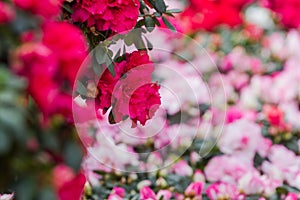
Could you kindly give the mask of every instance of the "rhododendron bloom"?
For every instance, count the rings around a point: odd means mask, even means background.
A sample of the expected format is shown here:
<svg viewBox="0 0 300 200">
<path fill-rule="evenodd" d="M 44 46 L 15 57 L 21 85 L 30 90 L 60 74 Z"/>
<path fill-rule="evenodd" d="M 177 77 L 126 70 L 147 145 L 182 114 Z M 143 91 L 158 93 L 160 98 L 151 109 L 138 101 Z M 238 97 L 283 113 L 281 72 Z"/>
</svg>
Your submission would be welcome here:
<svg viewBox="0 0 300 200">
<path fill-rule="evenodd" d="M 61 5 L 63 2 L 63 0 L 45 0 L 41 1 L 37 0 L 13 0 L 14 4 L 20 8 L 33 13 L 34 14 L 41 16 L 46 20 L 48 20 L 58 15 L 61 11 Z"/>
<path fill-rule="evenodd" d="M 204 183 L 202 182 L 194 182 L 192 183 L 187 187 L 185 191 L 185 195 L 189 197 L 193 197 L 199 199 L 199 197 L 202 197 L 202 192 L 204 185 Z"/>
<path fill-rule="evenodd" d="M 182 14 L 182 18 L 184 22 L 188 24 L 186 28 L 189 30 L 197 30 L 202 29 L 211 31 L 211 30 L 215 29 L 218 25 L 225 24 L 231 27 L 233 27 L 242 23 L 241 13 L 240 12 L 245 5 L 252 0 L 228 0 L 220 1 L 200 0 L 202 1 L 194 0 L 190 0 L 191 4 Z"/>
<path fill-rule="evenodd" d="M 15 13 L 11 6 L 8 4 L 0 1 L 0 25 L 3 24 L 7 23 L 11 21 L 15 18 Z"/>
<path fill-rule="evenodd" d="M 104 114 L 112 105 L 111 113 L 115 122 L 119 122 L 128 116 L 132 121 L 134 127 L 139 122 L 143 125 L 145 125 L 146 121 L 152 117 L 159 106 L 161 104 L 159 92 L 158 93 L 160 87 L 155 83 L 151 83 L 151 76 L 154 69 L 153 63 L 150 61 L 146 51 L 136 51 L 130 54 L 125 54 L 126 59 L 116 64 L 114 78 L 108 69 L 104 71 L 98 83 L 98 87 L 99 93 L 96 98 L 96 107 L 102 109 Z"/>
<path fill-rule="evenodd" d="M 147 187 L 142 188 L 140 191 L 140 200 L 156 200 L 156 196 L 154 192 L 151 188 L 147 186 Z"/>
<path fill-rule="evenodd" d="M 121 32 L 132 29 L 135 25 L 139 14 L 139 0 L 115 0 L 111 1 L 103 0 L 98 1 L 96 0 L 80 0 L 82 1 L 77 0 L 77 2 L 74 7 L 74 12 L 71 18 L 76 22 L 87 22 L 87 27 L 95 26 L 99 31 L 111 30 L 114 32 Z"/>
<path fill-rule="evenodd" d="M 156 197 L 158 197 L 155 199 L 170 200 L 172 196 L 172 193 L 170 191 L 166 190 L 161 190 L 157 193 Z"/>
<path fill-rule="evenodd" d="M 210 200 L 215 200 L 230 199 L 235 200 L 233 199 L 238 199 L 239 195 L 239 193 L 236 187 L 233 185 L 226 183 L 214 183 L 207 187 L 206 192 L 207 195 Z"/>
<path fill-rule="evenodd" d="M 244 119 L 239 119 L 241 120 L 237 120 L 232 123 L 228 124 L 225 128 L 225 130 L 219 141 L 218 145 L 220 149 L 223 153 L 232 154 L 239 154 L 243 153 L 244 155 L 246 154 L 250 156 L 254 156 L 254 154 L 257 150 L 260 142 L 262 139 L 260 126 L 255 123 Z"/>
<path fill-rule="evenodd" d="M 176 164 L 172 166 L 172 170 L 177 174 L 181 176 L 191 176 L 193 172 L 192 168 L 191 168 L 185 160 L 182 160 L 176 163 Z"/>
<path fill-rule="evenodd" d="M 14 70 L 18 73 L 25 76 L 29 79 L 29 83 L 28 90 L 43 113 L 46 121 L 51 116 L 55 114 L 61 114 L 71 121 L 72 119 L 72 96 L 70 95 L 76 76 L 81 64 L 87 55 L 86 49 L 87 51 L 86 41 L 81 31 L 72 25 L 64 22 L 48 22 L 43 25 L 43 34 L 42 41 L 33 43 L 31 42 L 23 44 L 16 52 L 17 61 L 13 61 Z M 64 33 L 69 36 L 65 38 Z"/>
<path fill-rule="evenodd" d="M 295 28 L 299 27 L 300 23 L 300 15 L 299 13 L 300 5 L 298 0 L 289 0 L 285 1 L 277 0 L 266 0 L 262 2 L 264 2 L 265 6 L 276 12 L 280 17 L 282 24 L 288 28 Z"/>
<path fill-rule="evenodd" d="M 111 193 L 108 198 L 108 200 L 122 200 L 125 196 L 126 192 L 125 194 L 125 189 L 120 187 L 114 187 Z"/>
</svg>

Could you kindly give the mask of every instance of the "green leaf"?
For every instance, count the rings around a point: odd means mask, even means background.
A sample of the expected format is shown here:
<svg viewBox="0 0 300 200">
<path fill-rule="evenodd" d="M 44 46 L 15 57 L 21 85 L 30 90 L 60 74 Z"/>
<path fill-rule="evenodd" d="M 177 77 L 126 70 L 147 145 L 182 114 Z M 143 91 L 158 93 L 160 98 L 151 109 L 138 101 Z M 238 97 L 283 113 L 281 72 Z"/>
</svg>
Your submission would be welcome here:
<svg viewBox="0 0 300 200">
<path fill-rule="evenodd" d="M 116 124 L 116 122 L 113 115 L 113 114 L 111 110 L 108 117 L 109 119 L 109 123 L 112 124 Z"/>
<path fill-rule="evenodd" d="M 83 83 L 79 81 L 77 81 L 77 90 L 76 91 L 81 95 L 86 96 L 87 94 L 87 90 Z"/>
<path fill-rule="evenodd" d="M 62 4 L 63 9 L 64 9 L 68 12 L 72 14 L 73 12 L 72 7 L 68 4 Z"/>
<path fill-rule="evenodd" d="M 115 66 L 113 62 L 109 62 L 111 63 L 106 63 L 108 64 L 107 67 L 110 72 L 111 73 L 113 77 L 115 77 L 115 73 L 114 66 Z"/>
<path fill-rule="evenodd" d="M 152 32 L 153 31 L 155 27 L 155 23 L 152 17 L 148 16 L 146 16 L 145 19 L 145 23 L 146 29 L 150 32 Z"/>
<path fill-rule="evenodd" d="M 285 188 L 283 187 L 277 187 L 276 190 L 277 194 L 282 195 L 282 194 L 287 195 L 289 191 Z"/>
<path fill-rule="evenodd" d="M 104 46 L 101 45 L 97 47 L 96 48 L 94 52 L 95 52 L 95 57 L 99 65 L 100 64 L 104 64 L 108 56 L 107 53 L 107 48 Z"/>
<path fill-rule="evenodd" d="M 160 13 L 165 13 L 167 8 L 166 4 L 165 4 L 164 0 L 149 0 L 149 2 L 155 9 L 156 10 Z"/>
<path fill-rule="evenodd" d="M 183 11 L 179 9 L 170 9 L 165 12 L 167 13 L 180 13 Z"/>
<path fill-rule="evenodd" d="M 162 19 L 166 26 L 171 30 L 175 32 L 176 32 L 176 28 L 168 21 L 166 17 L 162 16 Z"/>
</svg>

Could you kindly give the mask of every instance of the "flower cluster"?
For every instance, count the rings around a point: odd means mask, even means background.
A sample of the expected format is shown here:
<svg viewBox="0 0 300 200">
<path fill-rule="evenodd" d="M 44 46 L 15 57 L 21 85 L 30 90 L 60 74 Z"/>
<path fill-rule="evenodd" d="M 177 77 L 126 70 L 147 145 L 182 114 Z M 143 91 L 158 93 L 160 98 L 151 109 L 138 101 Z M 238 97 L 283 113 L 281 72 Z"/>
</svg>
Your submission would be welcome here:
<svg viewBox="0 0 300 200">
<path fill-rule="evenodd" d="M 87 22 L 88 27 L 94 26 L 100 31 L 105 31 L 110 30 L 117 33 L 123 32 L 131 29 L 135 26 L 139 13 L 139 1 L 135 0 L 120 0 L 114 1 L 103 0 L 99 1 L 95 0 L 78 0 L 74 7 L 74 13 L 71 18 L 76 22 Z"/>
<path fill-rule="evenodd" d="M 129 117 L 135 125 L 138 121 L 143 125 L 145 125 L 146 121 L 152 117 L 160 104 L 160 96 L 158 92 L 159 87 L 156 83 L 152 83 L 152 78 L 151 76 L 154 69 L 154 65 L 149 59 L 149 57 L 146 51 L 136 51 L 126 55 L 124 60 L 116 64 L 115 69 L 116 73 L 114 77 L 106 68 L 99 81 L 98 86 L 99 93 L 95 100 L 98 108 L 102 109 L 104 114 L 112 105 L 112 114 L 115 122 L 121 122 L 124 118 Z"/>
<path fill-rule="evenodd" d="M 28 90 L 43 113 L 45 120 L 56 114 L 60 114 L 66 117 L 67 119 L 72 120 L 72 97 L 70 91 L 71 91 L 78 71 L 81 64 L 87 55 L 86 41 L 81 31 L 72 25 L 64 22 L 46 22 L 42 28 L 42 37 L 39 42 L 34 40 L 23 43 L 16 51 L 14 56 L 13 67 L 16 72 L 27 77 L 29 82 Z M 61 33 L 62 31 L 69 36 L 66 39 Z"/>
<path fill-rule="evenodd" d="M 60 14 L 61 10 L 61 5 L 63 2 L 63 0 L 47 0 L 42 2 L 35 0 L 28 0 L 30 1 L 24 0 L 13 0 L 13 3 L 18 7 L 21 9 L 25 10 L 41 17 L 45 20 L 53 19 L 53 18 L 58 16 Z"/>
<path fill-rule="evenodd" d="M 165 87 L 160 89 L 162 107 L 165 108 L 165 113 L 159 111 L 153 119 L 154 126 L 148 125 L 131 130 L 127 123 L 119 127 L 101 122 L 101 130 L 95 131 L 96 139 L 88 136 L 91 141 L 89 148 L 91 152 L 86 156 L 84 167 L 95 194 L 100 198 L 117 199 L 162 199 L 166 200 L 201 199 L 219 200 L 224 199 L 273 199 L 296 200 L 300 197 L 300 160 L 299 119 L 300 115 L 299 102 L 299 72 L 297 68 L 299 60 L 300 32 L 295 29 L 287 31 L 277 30 L 269 33 L 258 23 L 244 29 L 214 31 L 214 34 L 199 31 L 194 37 L 198 42 L 206 46 L 207 53 L 206 57 L 193 51 L 183 52 L 191 56 L 195 68 L 190 68 L 189 64 L 168 55 L 150 53 L 153 60 L 159 60 L 162 65 L 171 67 L 158 69 L 153 74 Z M 171 41 L 168 45 L 176 45 L 176 48 L 167 46 L 172 53 L 183 53 L 179 45 L 185 46 L 186 39 L 177 38 L 176 43 Z M 163 31 L 158 33 L 158 38 L 168 38 L 168 34 Z M 205 78 L 205 82 L 195 74 L 200 71 Z M 103 146 L 104 135 L 111 145 Z M 95 189 L 99 187 L 106 188 L 100 193 Z M 171 89 L 176 95 L 172 96 L 166 88 Z M 139 175 L 138 171 L 152 172 Z M 189 43 L 191 49 L 196 49 L 193 43 Z M 110 177 L 104 177 L 103 173 L 109 173 Z M 112 152 L 112 157 L 108 156 L 106 152 Z M 127 174 L 121 172 L 129 169 Z M 188 149 L 181 153 L 180 149 Z M 215 146 L 209 145 L 215 142 Z M 114 187 L 110 188 L 111 183 Z"/>
<path fill-rule="evenodd" d="M 195 0 L 191 0 L 189 5 L 184 11 L 181 16 L 183 22 L 187 24 L 187 30 L 184 31 L 195 30 L 213 30 L 219 25 L 225 24 L 231 27 L 242 24 L 241 11 L 245 5 L 251 2 L 251 0 L 231 0 L 219 1 L 203 0 L 199 1 Z"/>
<path fill-rule="evenodd" d="M 282 1 L 276 0 L 266 0 L 262 3 L 268 8 L 279 14 L 280 20 L 285 27 L 290 28 L 296 28 L 300 26 L 300 16 L 298 11 L 300 7 L 300 5 L 298 1 L 296 0 Z"/>
</svg>

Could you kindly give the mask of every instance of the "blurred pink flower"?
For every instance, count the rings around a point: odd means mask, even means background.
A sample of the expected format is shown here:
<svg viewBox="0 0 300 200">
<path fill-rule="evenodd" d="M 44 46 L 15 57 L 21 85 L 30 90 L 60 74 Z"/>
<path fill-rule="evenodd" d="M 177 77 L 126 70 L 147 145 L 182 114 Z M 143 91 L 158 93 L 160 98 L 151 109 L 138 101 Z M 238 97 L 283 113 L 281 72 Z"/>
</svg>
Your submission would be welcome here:
<svg viewBox="0 0 300 200">
<path fill-rule="evenodd" d="M 207 195 L 210 200 L 217 200 L 226 199 L 230 199 L 235 200 L 233 199 L 238 199 L 239 195 L 239 193 L 237 189 L 234 185 L 226 183 L 214 183 L 207 187 L 206 192 Z"/>
<path fill-rule="evenodd" d="M 36 0 L 13 0 L 13 3 L 18 7 L 25 10 L 37 15 L 43 17 L 44 20 L 47 20 L 52 19 L 57 16 L 61 11 L 61 5 L 63 2 L 63 0 L 46 0 L 42 1 Z"/>
<path fill-rule="evenodd" d="M 202 196 L 202 192 L 204 185 L 204 183 L 202 182 L 194 182 L 192 183 L 186 188 L 185 193 L 186 196 L 191 197 L 196 200 L 197 199 L 201 200 Z"/>
<path fill-rule="evenodd" d="M 14 193 L 10 194 L 0 194 L 0 200 L 13 200 L 14 196 Z"/>
<path fill-rule="evenodd" d="M 300 15 L 298 11 L 300 9 L 300 5 L 298 0 L 289 0 L 285 1 L 275 0 L 264 0 L 263 2 L 265 6 L 269 8 L 278 14 L 282 24 L 286 27 L 289 28 L 298 28 L 300 25 Z"/>
<path fill-rule="evenodd" d="M 156 196 L 154 192 L 150 187 L 147 186 L 143 188 L 140 190 L 140 200 L 156 200 Z"/>
<path fill-rule="evenodd" d="M 218 145 L 220 149 L 223 153 L 230 154 L 241 154 L 249 156 L 250 160 L 253 157 L 255 153 L 258 149 L 260 142 L 262 139 L 260 126 L 255 123 L 245 119 L 235 120 L 234 122 L 227 125 L 226 126 L 223 133 L 220 138 Z"/>
<path fill-rule="evenodd" d="M 179 161 L 175 164 L 172 167 L 172 171 L 177 174 L 181 176 L 191 176 L 193 174 L 193 170 L 192 169 L 185 160 L 181 160 Z"/>
<path fill-rule="evenodd" d="M 156 199 L 169 200 L 171 199 L 172 195 L 172 193 L 170 191 L 166 190 L 162 190 L 158 191 L 158 192 L 156 196 Z"/>
<path fill-rule="evenodd" d="M 121 200 L 125 197 L 126 193 L 125 194 L 125 189 L 121 187 L 114 187 L 108 198 L 108 200 Z"/>
<path fill-rule="evenodd" d="M 252 163 L 249 163 L 248 159 L 245 161 L 239 157 L 230 156 L 224 155 L 220 156 L 213 157 L 210 161 L 209 161 L 204 170 L 205 175 L 208 181 L 212 182 L 223 181 L 221 182 L 226 182 L 234 184 L 236 184 L 239 179 L 246 173 L 254 171 L 254 166 L 253 168 Z"/>
<path fill-rule="evenodd" d="M 0 13 L 0 25 L 7 23 L 11 21 L 15 18 L 15 12 L 12 7 L 8 4 L 4 2 L 0 1 L 0 8 L 1 6 Z"/>
</svg>

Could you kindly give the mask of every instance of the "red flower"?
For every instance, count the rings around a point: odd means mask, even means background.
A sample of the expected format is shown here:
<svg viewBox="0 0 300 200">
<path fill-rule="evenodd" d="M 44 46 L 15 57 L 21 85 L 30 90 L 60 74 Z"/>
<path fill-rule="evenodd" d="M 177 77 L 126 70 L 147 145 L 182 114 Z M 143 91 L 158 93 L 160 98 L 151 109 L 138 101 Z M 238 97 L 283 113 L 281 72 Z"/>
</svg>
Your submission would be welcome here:
<svg viewBox="0 0 300 200">
<path fill-rule="evenodd" d="M 138 121 L 143 125 L 152 117 L 160 104 L 160 97 L 158 91 L 160 86 L 151 83 L 151 76 L 154 69 L 153 63 L 150 61 L 146 51 L 136 51 L 130 54 L 127 54 L 125 60 L 115 65 L 116 76 L 114 78 L 106 68 L 105 72 L 102 75 L 98 84 L 99 94 L 96 99 L 97 107 L 103 109 L 104 114 L 112 105 L 112 113 L 115 122 L 119 122 L 127 117 L 131 118 L 135 125 Z"/>
<path fill-rule="evenodd" d="M 264 0 L 264 2 L 265 6 L 269 8 L 275 12 L 280 16 L 281 22 L 285 27 L 290 28 L 296 28 L 300 26 L 300 14 L 299 12 L 300 8 L 300 4 L 299 0 L 288 0 L 284 1 L 280 0 Z"/>
<path fill-rule="evenodd" d="M 139 0 L 77 0 L 77 3 L 74 8 L 74 13 L 71 18 L 76 22 L 87 22 L 88 27 L 95 26 L 99 31 L 111 30 L 114 32 L 121 32 L 132 29 L 135 25 L 139 14 Z"/>
<path fill-rule="evenodd" d="M 63 1 L 64 0 L 42 0 L 44 1 L 36 0 L 13 0 L 16 6 L 22 9 L 26 10 L 35 14 L 42 17 L 47 20 L 47 19 L 52 18 L 58 15 L 61 11 L 61 5 Z"/>
<path fill-rule="evenodd" d="M 16 59 L 13 64 L 14 70 L 18 73 L 28 78 L 29 82 L 28 90 L 42 112 L 46 121 L 51 115 L 60 114 L 67 118 L 70 121 L 72 121 L 72 98 L 71 94 L 76 75 L 80 66 L 87 54 L 86 41 L 80 30 L 70 24 L 64 23 L 55 23 L 54 22 L 44 24 L 43 29 L 43 37 L 41 42 L 32 43 L 25 43 L 15 52 Z M 61 34 L 62 31 L 65 34 Z"/>
<path fill-rule="evenodd" d="M 138 120 L 142 125 L 145 125 L 146 121 L 152 117 L 158 108 L 161 103 L 160 96 L 158 91 L 160 87 L 156 83 L 154 84 L 147 84 L 140 87 L 136 90 L 135 90 L 130 99 L 129 106 L 129 115 L 133 122 L 137 123 Z"/>
<path fill-rule="evenodd" d="M 71 168 L 65 165 L 61 164 L 61 165 L 56 166 L 53 171 L 53 185 L 58 195 L 59 200 L 79 200 L 81 199 L 81 195 L 83 191 L 86 180 L 85 176 L 81 173 L 80 172 L 77 176 Z"/>
<path fill-rule="evenodd" d="M 15 13 L 11 6 L 8 4 L 0 1 L 0 25 L 3 24 L 7 23 L 11 21 L 15 18 Z"/>
<path fill-rule="evenodd" d="M 225 24 L 231 27 L 237 26 L 242 23 L 242 20 L 240 10 L 248 3 L 252 0 L 224 0 L 220 1 L 218 0 L 214 1 L 208 0 L 191 0 L 190 5 L 182 14 L 181 17 L 187 25 L 186 29 L 189 31 L 197 30 L 201 29 L 205 30 L 209 30 L 209 31 L 214 29 L 219 25 Z"/>
</svg>

